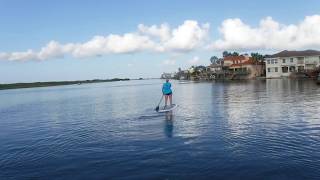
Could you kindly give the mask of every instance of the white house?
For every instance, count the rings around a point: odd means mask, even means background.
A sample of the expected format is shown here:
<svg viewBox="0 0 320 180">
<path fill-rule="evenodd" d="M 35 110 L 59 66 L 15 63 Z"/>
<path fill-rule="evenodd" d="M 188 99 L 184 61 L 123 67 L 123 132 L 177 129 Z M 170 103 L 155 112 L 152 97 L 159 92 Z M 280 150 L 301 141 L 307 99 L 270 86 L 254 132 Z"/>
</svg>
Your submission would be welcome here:
<svg viewBox="0 0 320 180">
<path fill-rule="evenodd" d="M 161 75 L 161 79 L 173 79 L 176 75 L 176 73 L 164 73 Z"/>
<path fill-rule="evenodd" d="M 212 64 L 208 66 L 207 67 L 207 71 L 209 72 L 218 73 L 216 72 L 221 72 L 222 70 L 222 65 L 218 64 Z"/>
<path fill-rule="evenodd" d="M 285 50 L 265 58 L 266 70 L 266 77 L 269 78 L 289 77 L 292 74 L 290 73 L 307 71 L 316 69 L 320 64 L 320 51 L 311 50 L 299 51 L 289 51 Z"/>
</svg>

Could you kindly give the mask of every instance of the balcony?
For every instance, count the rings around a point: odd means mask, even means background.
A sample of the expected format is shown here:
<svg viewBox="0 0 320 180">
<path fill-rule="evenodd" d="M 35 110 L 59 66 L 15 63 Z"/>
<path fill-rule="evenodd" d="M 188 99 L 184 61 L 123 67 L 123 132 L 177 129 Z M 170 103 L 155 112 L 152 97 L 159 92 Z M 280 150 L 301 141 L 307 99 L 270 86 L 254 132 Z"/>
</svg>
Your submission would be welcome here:
<svg viewBox="0 0 320 180">
<path fill-rule="evenodd" d="M 304 60 L 299 60 L 298 59 L 297 64 L 303 65 L 301 64 L 304 64 Z"/>
</svg>

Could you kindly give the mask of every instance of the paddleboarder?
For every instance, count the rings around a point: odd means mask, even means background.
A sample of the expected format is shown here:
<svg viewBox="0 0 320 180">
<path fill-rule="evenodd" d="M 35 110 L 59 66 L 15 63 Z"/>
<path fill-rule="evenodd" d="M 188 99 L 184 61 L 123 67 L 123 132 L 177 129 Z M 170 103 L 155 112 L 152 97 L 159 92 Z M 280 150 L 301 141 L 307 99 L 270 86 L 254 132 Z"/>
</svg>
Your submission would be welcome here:
<svg viewBox="0 0 320 180">
<path fill-rule="evenodd" d="M 172 106 L 172 97 L 171 82 L 170 84 L 169 79 L 166 79 L 166 82 L 163 84 L 162 89 L 163 94 L 165 97 L 165 108 L 167 105 L 168 98 L 170 102 L 170 106 Z"/>
</svg>

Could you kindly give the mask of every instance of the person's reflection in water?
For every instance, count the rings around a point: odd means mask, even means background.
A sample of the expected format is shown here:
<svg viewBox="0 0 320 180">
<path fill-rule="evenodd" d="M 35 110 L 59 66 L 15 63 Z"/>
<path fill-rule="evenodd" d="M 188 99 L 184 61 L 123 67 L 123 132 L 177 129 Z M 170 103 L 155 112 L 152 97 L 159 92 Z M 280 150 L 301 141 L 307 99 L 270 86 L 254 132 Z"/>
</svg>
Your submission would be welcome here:
<svg viewBox="0 0 320 180">
<path fill-rule="evenodd" d="M 170 112 L 166 112 L 165 117 L 165 126 L 164 130 L 167 137 L 171 138 L 173 135 L 173 115 L 172 111 Z"/>
</svg>

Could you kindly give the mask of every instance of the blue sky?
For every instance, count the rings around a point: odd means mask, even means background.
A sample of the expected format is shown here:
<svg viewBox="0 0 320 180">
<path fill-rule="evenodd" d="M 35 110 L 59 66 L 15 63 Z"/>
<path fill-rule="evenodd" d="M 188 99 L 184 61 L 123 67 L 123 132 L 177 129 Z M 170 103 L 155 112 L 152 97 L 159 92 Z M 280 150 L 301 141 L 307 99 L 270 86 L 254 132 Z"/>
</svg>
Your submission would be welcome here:
<svg viewBox="0 0 320 180">
<path fill-rule="evenodd" d="M 0 40 L 0 83 L 66 80 L 124 77 L 134 78 L 143 77 L 159 77 L 163 71 L 171 72 L 179 67 L 186 68 L 192 65 L 203 64 L 208 64 L 210 56 L 215 55 L 220 56 L 223 49 L 244 52 L 250 52 L 254 51 L 271 53 L 284 49 L 304 49 L 308 48 L 319 49 L 319 43 L 302 38 L 308 33 L 314 36 L 320 34 L 314 27 L 319 27 L 320 1 L 316 0 L 285 0 L 281 1 L 271 0 L 267 1 L 247 0 L 203 1 L 171 0 L 154 1 L 140 0 L 133 1 L 71 0 L 66 1 L 60 0 L 51 1 L 39 0 L 0 0 L 0 21 L 1 25 Z M 169 28 L 167 37 L 163 42 L 160 36 L 150 35 L 151 26 L 155 24 L 158 29 L 164 22 Z M 54 47 L 59 47 L 63 52 L 50 51 L 51 55 L 39 56 L 40 50 L 52 41 L 56 42 Z M 109 44 L 109 48 L 93 45 L 96 49 L 89 48 L 85 43 L 93 40 L 91 44 L 97 43 L 92 38 L 96 36 L 104 37 L 102 41 Z M 118 46 L 117 42 L 123 40 L 123 36 L 128 33 L 134 35 L 133 39 L 144 39 L 141 43 L 130 45 L 131 41 L 125 41 Z M 31 55 L 23 54 L 17 58 L 13 53 L 18 52 L 25 52 L 32 49 Z M 286 38 L 278 42 L 280 34 L 291 34 Z M 273 42 L 268 43 L 261 40 L 264 35 Z M 143 32 L 137 27 L 143 23 L 145 31 Z M 114 40 L 108 36 L 117 35 L 118 40 Z M 191 38 L 185 41 L 181 39 L 184 35 Z M 292 42 L 288 39 L 299 39 L 299 41 Z M 274 23 L 280 23 L 279 28 L 275 27 Z M 271 29 L 275 29 L 266 33 L 264 29 Z M 180 26 L 186 31 L 178 31 Z M 72 48 L 68 48 L 67 44 L 72 44 Z M 129 45 L 127 48 L 117 47 Z M 241 40 L 237 37 L 245 37 Z M 146 46 L 140 45 L 146 43 Z"/>
</svg>

